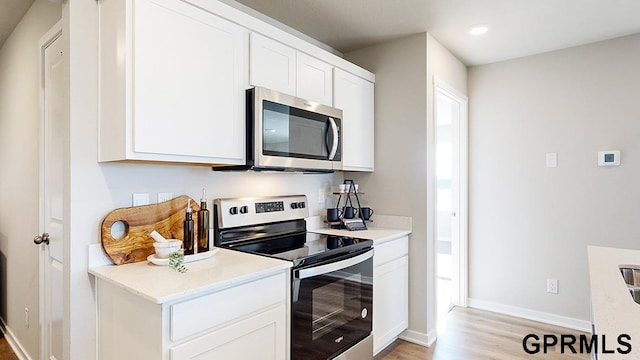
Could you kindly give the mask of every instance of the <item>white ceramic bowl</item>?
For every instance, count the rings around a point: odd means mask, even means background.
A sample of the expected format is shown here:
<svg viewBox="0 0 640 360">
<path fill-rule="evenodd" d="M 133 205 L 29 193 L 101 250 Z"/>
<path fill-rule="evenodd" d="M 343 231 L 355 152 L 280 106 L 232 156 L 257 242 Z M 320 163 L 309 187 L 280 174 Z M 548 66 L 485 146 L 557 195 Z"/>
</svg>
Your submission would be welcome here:
<svg viewBox="0 0 640 360">
<path fill-rule="evenodd" d="M 177 252 L 180 248 L 182 244 L 182 240 L 172 239 L 167 239 L 167 242 L 154 242 L 153 245 L 155 249 L 156 257 L 161 258 L 168 258 L 171 253 Z"/>
</svg>

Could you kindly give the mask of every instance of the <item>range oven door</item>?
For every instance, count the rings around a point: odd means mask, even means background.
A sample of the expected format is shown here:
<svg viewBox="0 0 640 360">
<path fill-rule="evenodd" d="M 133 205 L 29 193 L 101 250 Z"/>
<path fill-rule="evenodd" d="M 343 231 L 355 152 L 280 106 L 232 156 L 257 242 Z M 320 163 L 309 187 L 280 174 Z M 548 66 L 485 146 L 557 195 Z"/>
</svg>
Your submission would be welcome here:
<svg viewBox="0 0 640 360">
<path fill-rule="evenodd" d="M 254 160 L 254 166 L 269 168 L 285 168 L 320 170 L 332 171 L 341 169 L 342 165 L 341 158 L 341 125 L 342 111 L 328 106 L 298 98 L 260 87 L 248 90 L 248 101 L 254 108 L 247 110 L 253 114 L 253 127 L 251 131 L 253 139 L 247 140 L 254 142 L 253 154 Z"/>
<path fill-rule="evenodd" d="M 369 249 L 345 258 L 300 269 L 295 269 L 292 290 L 292 360 L 330 359 L 340 354 L 371 334 L 372 329 L 373 249 Z"/>
</svg>

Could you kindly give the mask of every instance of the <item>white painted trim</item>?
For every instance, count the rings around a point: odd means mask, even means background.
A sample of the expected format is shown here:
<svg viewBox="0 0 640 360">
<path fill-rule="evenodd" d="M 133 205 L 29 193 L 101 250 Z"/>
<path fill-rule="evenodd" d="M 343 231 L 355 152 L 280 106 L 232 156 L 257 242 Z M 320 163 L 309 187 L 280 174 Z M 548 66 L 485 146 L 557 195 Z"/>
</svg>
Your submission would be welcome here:
<svg viewBox="0 0 640 360">
<path fill-rule="evenodd" d="M 11 331 L 6 325 L 6 324 L 2 318 L 0 318 L 0 332 L 2 332 L 8 344 L 13 351 L 15 353 L 19 360 L 32 360 L 19 342 Z"/>
<path fill-rule="evenodd" d="M 468 102 L 468 97 L 463 93 L 459 91 L 452 86 L 441 80 L 435 76 L 433 76 L 433 80 L 434 88 L 435 90 L 435 86 L 436 86 L 444 90 L 449 93 L 450 93 L 451 96 L 456 97 L 460 99 L 464 102 Z"/>
<path fill-rule="evenodd" d="M 38 221 L 40 234 L 45 232 L 44 214 L 46 205 L 44 196 L 45 190 L 45 161 L 45 149 L 44 145 L 45 141 L 45 82 L 45 51 L 52 43 L 62 36 L 63 26 L 63 20 L 59 20 L 56 24 L 51 27 L 39 40 L 40 58 L 40 77 L 39 96 L 40 118 L 40 125 L 39 142 L 40 146 L 39 157 L 39 217 Z M 47 322 L 45 285 L 49 276 L 47 272 L 48 267 L 44 265 L 47 261 L 48 255 L 47 245 L 39 245 L 39 307 L 40 341 L 40 354 L 44 360 L 47 352 L 47 342 L 49 338 Z"/>
<path fill-rule="evenodd" d="M 437 128 L 437 97 L 439 92 L 449 97 L 460 104 L 459 142 L 459 172 L 458 176 L 459 186 L 459 207 L 457 216 L 459 220 L 458 258 L 456 259 L 457 269 L 453 270 L 457 277 L 458 290 L 454 292 L 454 297 L 451 302 L 456 306 L 467 307 L 468 295 L 468 97 L 450 85 L 434 76 L 433 78 L 434 96 L 433 102 L 434 112 L 434 119 L 433 130 L 435 135 Z"/>
<path fill-rule="evenodd" d="M 591 332 L 591 322 L 587 321 L 554 314 L 519 307 L 491 302 L 477 299 L 468 298 L 469 307 L 517 317 L 553 325 L 581 331 L 589 333 Z"/>
<path fill-rule="evenodd" d="M 459 216 L 460 220 L 460 243 L 459 264 L 460 268 L 459 291 L 459 297 L 456 305 L 464 307 L 468 306 L 468 251 L 469 247 L 468 238 L 468 142 L 468 98 L 466 96 L 458 98 L 464 100 L 461 117 L 460 132 L 460 147 L 459 151 L 460 159 L 459 190 L 460 212 Z"/>
<path fill-rule="evenodd" d="M 429 347 L 437 340 L 437 335 L 435 330 L 433 330 L 428 333 L 427 334 L 411 330 L 406 330 L 398 337 L 401 339 L 422 346 Z"/>
</svg>

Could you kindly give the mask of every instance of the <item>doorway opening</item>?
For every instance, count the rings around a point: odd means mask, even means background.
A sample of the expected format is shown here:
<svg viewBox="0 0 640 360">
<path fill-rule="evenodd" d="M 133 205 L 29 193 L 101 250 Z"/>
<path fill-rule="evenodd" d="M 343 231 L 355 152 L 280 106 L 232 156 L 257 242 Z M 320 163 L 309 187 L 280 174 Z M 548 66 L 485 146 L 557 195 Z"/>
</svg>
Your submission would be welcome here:
<svg viewBox="0 0 640 360">
<path fill-rule="evenodd" d="M 434 87 L 436 155 L 435 159 L 436 183 L 436 293 L 437 297 L 436 312 L 439 333 L 446 325 L 446 315 L 455 306 L 467 307 L 467 157 L 467 114 L 468 98 L 444 83 L 435 80 Z"/>
</svg>

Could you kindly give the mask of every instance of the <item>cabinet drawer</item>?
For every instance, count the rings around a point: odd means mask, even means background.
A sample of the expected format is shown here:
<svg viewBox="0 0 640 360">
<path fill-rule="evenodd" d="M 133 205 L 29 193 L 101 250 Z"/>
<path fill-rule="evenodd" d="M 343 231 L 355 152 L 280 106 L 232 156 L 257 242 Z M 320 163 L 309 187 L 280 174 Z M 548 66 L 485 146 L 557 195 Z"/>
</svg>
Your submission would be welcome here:
<svg viewBox="0 0 640 360">
<path fill-rule="evenodd" d="M 408 236 L 404 236 L 395 240 L 390 241 L 380 245 L 374 245 L 374 267 L 388 262 L 408 254 Z"/>
<path fill-rule="evenodd" d="M 268 360 L 275 360 L 286 359 L 288 346 L 286 327 L 287 323 L 287 312 L 286 305 L 279 306 L 227 326 L 170 349 L 171 360 L 216 360 L 220 359 L 251 360 L 255 359 Z"/>
<path fill-rule="evenodd" d="M 270 277 L 230 288 L 177 304 L 171 306 L 170 316 L 171 340 L 176 341 L 208 329 L 217 327 L 235 319 L 248 315 L 266 307 L 286 301 L 287 291 L 287 278 L 285 272 Z"/>
</svg>

